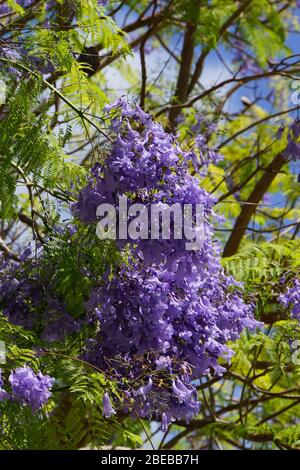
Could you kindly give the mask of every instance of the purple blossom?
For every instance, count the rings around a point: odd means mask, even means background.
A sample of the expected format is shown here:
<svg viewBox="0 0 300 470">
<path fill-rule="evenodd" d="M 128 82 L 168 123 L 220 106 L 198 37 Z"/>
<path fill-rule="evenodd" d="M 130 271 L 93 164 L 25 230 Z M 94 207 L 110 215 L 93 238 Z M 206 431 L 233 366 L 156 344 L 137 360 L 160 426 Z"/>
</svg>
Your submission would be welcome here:
<svg viewBox="0 0 300 470">
<path fill-rule="evenodd" d="M 172 422 L 173 421 L 172 418 L 170 418 L 168 413 L 164 412 L 162 413 L 161 422 L 161 430 L 162 432 L 166 432 L 168 430 L 169 426 Z"/>
<path fill-rule="evenodd" d="M 279 300 L 286 308 L 290 308 L 291 310 L 292 317 L 300 321 L 300 282 L 298 279 L 294 279 L 293 284 L 287 288 L 286 292 L 282 294 L 279 296 Z"/>
<path fill-rule="evenodd" d="M 284 152 L 284 156 L 294 161 L 296 161 L 300 159 L 300 143 L 297 143 L 289 139 L 288 145 L 287 146 Z"/>
<path fill-rule="evenodd" d="M 226 370 L 218 362 L 220 358 L 229 361 L 233 353 L 227 343 L 238 338 L 245 328 L 253 330 L 261 325 L 253 317 L 252 306 L 244 303 L 241 289 L 232 278 L 223 272 L 220 262 L 220 247 L 215 243 L 211 220 L 214 216 L 213 207 L 216 200 L 202 188 L 198 178 L 191 176 L 189 169 L 191 159 L 200 164 L 202 151 L 205 165 L 210 151 L 199 136 L 198 147 L 186 152 L 177 144 L 175 136 L 165 132 L 163 128 L 138 106 L 132 107 L 123 99 L 106 107 L 111 124 L 112 144 L 105 161 L 93 166 L 88 184 L 82 191 L 72 209 L 81 222 L 88 225 L 96 223 L 96 208 L 103 202 L 117 204 L 119 196 L 127 195 L 130 203 L 142 203 L 147 207 L 153 204 L 201 204 L 204 208 L 204 246 L 197 251 L 185 251 L 185 240 L 177 240 L 172 232 L 170 239 L 146 240 L 116 240 L 117 246 L 127 258 L 125 263 L 114 272 L 100 277 L 81 267 L 80 274 L 87 275 L 93 284 L 84 305 L 86 317 L 83 322 L 95 327 L 95 333 L 87 339 L 82 358 L 114 376 L 125 399 L 120 405 L 123 411 L 149 419 L 160 419 L 165 430 L 173 419 L 189 421 L 200 411 L 194 380 L 208 373 L 220 375 Z M 25 259 L 20 265 L 4 262 L 0 278 L 0 304 L 10 321 L 41 332 L 41 338 L 50 341 L 62 339 L 80 326 L 66 310 L 63 300 L 55 294 L 48 269 L 35 269 L 43 265 L 43 254 L 36 259 Z M 115 413 L 107 392 L 103 397 L 103 415 L 109 417 Z M 30 377 L 29 383 L 35 380 L 32 370 Z M 41 287 L 47 284 L 47 296 Z M 216 159 L 214 152 L 209 158 Z"/>
<path fill-rule="evenodd" d="M 50 390 L 56 380 L 47 375 L 43 375 L 40 371 L 37 375 L 31 368 L 25 366 L 16 369 L 12 371 L 9 377 L 9 381 L 12 389 L 12 398 L 21 404 L 30 406 L 33 412 L 35 412 L 48 402 L 51 395 Z"/>
<path fill-rule="evenodd" d="M 124 100 L 119 100 L 116 104 L 105 107 L 108 112 L 115 113 L 118 109 L 121 116 L 117 128 L 117 134 L 110 153 L 103 166 L 97 165 L 93 169 L 89 183 L 80 194 L 78 202 L 72 205 L 75 215 L 85 224 L 96 222 L 96 209 L 102 203 L 117 204 L 119 196 L 130 193 L 130 203 L 142 203 L 146 206 L 163 202 L 168 205 L 179 204 L 204 204 L 206 220 L 212 215 L 212 208 L 215 202 L 215 198 L 199 187 L 199 180 L 188 173 L 188 162 L 192 160 L 195 165 L 204 167 L 208 162 L 217 161 L 219 157 L 214 151 L 206 152 L 208 156 L 203 162 L 204 155 L 201 151 L 198 158 L 193 152 L 184 153 L 176 143 L 175 137 L 165 132 L 160 124 L 154 122 L 149 115 L 145 113 L 137 106 L 132 110 Z M 176 240 L 173 236 L 171 240 L 151 240 L 141 241 L 136 248 L 135 254 L 142 257 L 146 265 L 154 261 L 158 263 L 173 263 L 173 269 L 179 269 L 181 257 L 186 259 L 185 240 Z M 118 243 L 119 248 L 123 248 L 127 242 L 119 238 Z M 212 231 L 211 225 L 207 223 L 205 228 L 208 233 Z M 136 130 L 137 125 L 144 126 L 140 132 Z M 205 245 L 203 253 L 211 250 Z M 136 245 L 136 240 L 131 240 L 132 244 Z"/>
<path fill-rule="evenodd" d="M 10 395 L 2 388 L 3 386 L 2 372 L 0 368 L 0 402 L 3 401 L 4 401 L 10 398 Z"/>
<path fill-rule="evenodd" d="M 73 237 L 77 231 L 77 227 L 73 224 L 68 224 L 67 227 L 68 232 L 71 238 L 72 237 Z"/>
<path fill-rule="evenodd" d="M 132 108 L 122 99 L 106 108 L 108 112 L 113 114 L 113 133 L 117 133 L 114 144 L 104 164 L 94 166 L 89 183 L 81 193 L 78 202 L 73 207 L 74 212 L 82 222 L 88 224 L 96 222 L 96 208 L 102 202 L 116 203 L 120 195 L 129 194 L 130 202 L 180 204 L 203 204 L 205 211 L 205 238 L 203 250 L 187 252 L 183 244 L 184 240 L 135 240 L 131 245 L 130 263 L 118 271 L 113 279 L 105 280 L 94 288 L 86 305 L 90 318 L 100 320 L 100 330 L 96 337 L 87 341 L 84 358 L 102 369 L 116 372 L 119 382 L 121 377 L 128 377 L 134 384 L 133 392 L 120 382 L 120 386 L 133 400 L 135 409 L 141 417 L 150 419 L 154 413 L 164 421 L 164 427 L 172 419 L 182 419 L 189 421 L 199 410 L 199 404 L 192 380 L 211 371 L 220 376 L 226 370 L 217 363 L 220 356 L 229 361 L 233 353 L 227 346 L 227 342 L 238 338 L 245 327 L 253 330 L 261 325 L 253 319 L 251 306 L 244 304 L 240 291 L 232 288 L 234 280 L 223 273 L 219 260 L 219 249 L 213 241 L 213 231 L 209 219 L 213 214 L 214 199 L 199 186 L 199 180 L 188 174 L 188 163 L 191 153 L 185 153 L 177 144 L 174 137 L 166 132 L 138 107 Z M 153 377 L 147 382 L 143 375 L 145 363 L 147 372 Z M 177 375 L 176 381 L 165 378 L 167 373 Z M 121 250 L 126 244 L 121 240 L 117 240 L 118 245 Z M 136 392 L 135 380 L 138 376 L 138 388 Z M 130 405 L 126 402 L 125 409 L 130 411 Z"/>
<path fill-rule="evenodd" d="M 110 398 L 108 394 L 106 392 L 103 397 L 102 403 L 103 405 L 103 416 L 106 416 L 104 417 L 109 418 L 116 413 L 112 406 Z"/>
<path fill-rule="evenodd" d="M 171 364 L 171 360 L 170 357 L 166 356 L 160 356 L 156 361 L 157 370 L 161 370 L 169 368 Z"/>
<path fill-rule="evenodd" d="M 24 261 L 32 255 L 32 251 L 30 246 L 26 248 L 22 254 L 20 258 L 22 262 L 23 261 Z"/>
<path fill-rule="evenodd" d="M 42 262 L 42 258 L 30 258 L 31 249 L 28 247 L 23 254 L 19 265 L 12 261 L 0 260 L 1 273 L 0 278 L 0 306 L 11 323 L 21 326 L 27 329 L 33 329 L 41 331 L 41 338 L 45 341 L 58 341 L 77 331 L 83 326 L 83 322 L 74 319 L 67 311 L 66 306 L 63 300 L 55 294 L 54 289 L 52 272 L 48 269 L 43 269 L 37 270 L 37 263 L 41 268 Z"/>
<path fill-rule="evenodd" d="M 188 389 L 183 383 L 180 379 L 177 379 L 176 383 L 173 379 L 172 384 L 172 389 L 174 394 L 175 394 L 179 401 L 179 403 L 183 403 L 188 402 L 191 400 L 193 391 Z"/>
<path fill-rule="evenodd" d="M 64 314 L 59 318 L 53 322 L 49 322 L 43 331 L 41 338 L 46 341 L 50 342 L 59 341 L 63 339 L 67 335 L 77 332 L 80 328 L 80 324 L 69 315 L 68 314 Z"/>
<path fill-rule="evenodd" d="M 285 124 L 283 123 L 281 123 L 276 135 L 277 138 L 280 139 L 281 139 L 281 138 L 283 135 L 285 128 Z"/>
<path fill-rule="evenodd" d="M 147 385 L 141 387 L 135 392 L 133 393 L 136 395 L 141 395 L 145 400 L 147 399 L 147 395 L 148 393 L 151 389 L 153 385 L 152 378 L 150 377 Z"/>
<path fill-rule="evenodd" d="M 298 141 L 300 134 L 300 119 L 296 118 L 290 126 L 289 128 L 288 137 L 288 143 L 286 148 L 283 153 L 284 157 L 293 161 L 296 161 L 300 159 L 300 144 Z"/>
<path fill-rule="evenodd" d="M 10 398 L 10 395 L 4 390 L 0 388 L 0 402 L 3 401 L 4 401 Z"/>
</svg>

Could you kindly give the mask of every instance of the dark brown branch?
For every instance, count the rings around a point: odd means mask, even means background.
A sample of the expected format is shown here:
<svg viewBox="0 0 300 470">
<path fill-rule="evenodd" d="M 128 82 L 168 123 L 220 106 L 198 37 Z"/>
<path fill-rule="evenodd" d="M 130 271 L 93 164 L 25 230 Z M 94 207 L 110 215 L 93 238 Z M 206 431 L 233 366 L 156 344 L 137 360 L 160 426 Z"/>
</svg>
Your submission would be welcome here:
<svg viewBox="0 0 300 470">
<path fill-rule="evenodd" d="M 297 399 L 290 404 L 278 410 L 272 414 L 266 417 L 260 421 L 260 425 L 278 416 L 287 411 L 295 406 L 299 404 L 300 400 L 298 399 Z"/>
<path fill-rule="evenodd" d="M 227 85 L 235 83 L 243 85 L 258 80 L 275 76 L 290 77 L 286 70 L 280 69 L 274 69 L 268 71 L 257 74 L 244 77 L 235 77 L 227 79 L 214 85 L 210 88 L 195 96 L 188 101 L 184 103 L 174 104 L 170 104 L 160 110 L 156 113 L 155 117 L 158 117 L 163 114 L 169 111 L 173 108 L 180 110 L 193 106 L 197 102 L 213 93 L 218 90 L 223 88 Z M 291 69 L 290 73 L 299 73 L 299 68 Z"/>
<path fill-rule="evenodd" d="M 279 152 L 264 172 L 252 191 L 247 201 L 249 204 L 243 206 L 239 216 L 236 221 L 231 234 L 225 246 L 223 254 L 224 257 L 229 257 L 234 255 L 237 251 L 247 228 L 255 211 L 255 205 L 260 201 L 283 166 L 287 163 L 282 154 Z"/>
<path fill-rule="evenodd" d="M 140 46 L 140 52 L 141 72 L 141 82 L 140 103 L 140 107 L 143 109 L 145 105 L 146 90 L 147 84 L 147 72 L 145 56 L 145 46 L 147 39 L 147 35 Z"/>
<path fill-rule="evenodd" d="M 146 93 L 147 83 L 147 72 L 145 54 L 145 46 L 148 39 L 153 33 L 156 28 L 156 26 L 159 22 L 160 21 L 156 18 L 155 20 L 155 13 L 157 6 L 157 1 L 155 0 L 154 5 L 153 13 L 152 14 L 153 22 L 142 42 L 140 48 L 141 73 L 141 78 L 142 78 L 141 82 L 140 105 L 142 109 L 144 108 L 145 104 Z"/>
<path fill-rule="evenodd" d="M 181 60 L 178 77 L 173 99 L 176 102 L 182 103 L 187 99 L 188 93 L 188 86 L 191 70 L 194 52 L 194 38 L 197 26 L 195 21 L 192 23 L 187 23 L 184 38 L 181 55 Z M 175 108 L 171 108 L 169 115 L 169 125 L 170 129 L 174 129 L 175 120 L 179 113 L 179 110 Z M 199 1 L 196 0 L 196 3 L 199 4 Z"/>
</svg>

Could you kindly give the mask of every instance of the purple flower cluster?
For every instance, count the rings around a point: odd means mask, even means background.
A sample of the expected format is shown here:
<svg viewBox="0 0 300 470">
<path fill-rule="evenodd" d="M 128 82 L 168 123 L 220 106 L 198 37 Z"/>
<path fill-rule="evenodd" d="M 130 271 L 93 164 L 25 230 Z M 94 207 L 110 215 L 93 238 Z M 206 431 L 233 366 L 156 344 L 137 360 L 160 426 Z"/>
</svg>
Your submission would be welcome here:
<svg viewBox="0 0 300 470">
<path fill-rule="evenodd" d="M 129 240 L 131 249 L 128 265 L 119 271 L 113 279 L 109 278 L 93 290 L 86 306 L 91 319 L 100 325 L 98 335 L 87 342 L 84 358 L 102 369 L 113 371 L 126 398 L 123 406 L 125 410 L 137 412 L 142 417 L 161 419 L 163 429 L 174 419 L 190 420 L 200 410 L 193 379 L 212 371 L 220 375 L 226 370 L 218 364 L 218 359 L 222 357 L 228 360 L 232 354 L 226 343 L 237 338 L 244 328 L 253 329 L 260 325 L 253 319 L 251 307 L 243 302 L 238 287 L 231 278 L 224 275 L 219 262 L 219 249 L 213 241 L 213 230 L 208 218 L 213 215 L 214 199 L 199 184 L 199 180 L 188 173 L 188 154 L 182 151 L 172 135 L 166 133 L 161 126 L 137 106 L 132 108 L 122 99 L 109 108 L 115 141 L 105 163 L 94 166 L 89 183 L 80 194 L 78 202 L 72 208 L 82 223 L 96 223 L 96 207 L 105 201 L 117 205 L 118 197 L 126 194 L 131 202 L 140 202 L 145 205 L 163 201 L 168 204 L 202 204 L 204 211 L 205 238 L 202 249 L 195 251 L 185 251 L 184 240 Z M 118 239 L 119 248 L 124 247 L 124 241 Z"/>
<path fill-rule="evenodd" d="M 96 209 L 102 203 L 108 203 L 118 206 L 119 196 L 128 196 L 128 201 L 132 204 L 141 204 L 148 209 L 153 204 L 163 203 L 170 207 L 174 204 L 185 205 L 203 205 L 205 221 L 204 226 L 206 234 L 203 248 L 200 253 L 201 263 L 194 259 L 200 256 L 194 252 L 187 253 L 185 248 L 186 238 L 177 239 L 173 236 L 168 240 L 151 240 L 149 227 L 149 240 L 139 240 L 138 245 L 135 240 L 131 240 L 136 256 L 143 259 L 143 263 L 148 266 L 154 262 L 158 264 L 168 264 L 168 269 L 175 271 L 181 276 L 185 275 L 186 270 L 196 273 L 195 264 L 201 269 L 209 263 L 211 271 L 219 266 L 215 259 L 216 252 L 212 245 L 212 228 L 208 221 L 213 212 L 211 211 L 216 199 L 199 186 L 199 180 L 188 173 L 188 165 L 191 158 L 191 152 L 183 152 L 176 142 L 175 137 L 165 132 L 160 124 L 155 122 L 137 106 L 133 109 L 122 99 L 108 109 L 112 116 L 112 123 L 111 127 L 115 135 L 115 142 L 103 165 L 98 164 L 92 169 L 92 173 L 89 183 L 80 194 L 78 203 L 73 204 L 73 211 L 83 223 L 89 224 L 96 221 Z M 118 245 L 121 249 L 128 242 L 119 238 Z"/>
<path fill-rule="evenodd" d="M 293 123 L 289 126 L 288 137 L 288 144 L 283 154 L 285 158 L 289 159 L 293 161 L 296 161 L 300 159 L 300 145 L 299 141 L 300 133 L 300 119 L 298 118 L 293 121 Z"/>
<path fill-rule="evenodd" d="M 244 304 L 237 289 L 232 289 L 233 280 L 222 273 L 213 273 L 203 281 L 177 280 L 176 274 L 164 269 L 159 270 L 153 267 L 146 269 L 136 264 L 131 268 L 125 268 L 112 280 L 92 292 L 87 307 L 94 319 L 99 321 L 101 325 L 98 337 L 90 341 L 90 359 L 104 369 L 108 361 L 118 355 L 125 355 L 129 352 L 139 357 L 153 350 L 160 358 L 159 364 L 155 363 L 155 368 L 160 369 L 162 359 L 165 358 L 164 362 L 171 370 L 172 364 L 169 355 L 179 363 L 186 361 L 192 366 L 195 377 L 212 369 L 219 374 L 225 370 L 216 361 L 221 356 L 229 358 L 231 353 L 226 344 L 230 340 L 236 339 L 244 327 L 255 328 L 257 324 L 251 315 L 251 307 Z"/>
<path fill-rule="evenodd" d="M 92 316 L 101 323 L 98 336 L 88 341 L 85 359 L 103 369 L 113 369 L 117 371 L 119 383 L 125 378 L 124 389 L 135 400 L 134 408 L 144 417 L 154 416 L 158 417 L 165 413 L 171 422 L 173 418 L 190 420 L 198 409 L 196 394 L 191 382 L 196 378 L 211 371 L 221 376 L 225 369 L 217 363 L 219 356 L 229 360 L 233 352 L 225 345 L 229 341 L 238 338 L 244 328 L 254 329 L 258 325 L 252 317 L 250 307 L 244 304 L 238 291 L 232 288 L 233 281 L 220 273 L 213 273 L 204 281 L 194 281 L 189 283 L 187 279 L 180 282 L 176 279 L 176 274 L 164 269 L 151 268 L 145 269 L 137 265 L 131 269 L 125 269 L 114 279 L 93 292 L 87 306 Z M 137 377 L 142 377 L 139 393 L 130 393 L 130 388 L 126 389 L 126 381 L 137 383 Z M 185 385 L 177 388 L 172 381 L 173 377 Z M 145 385 L 145 362 L 147 375 L 151 374 L 152 379 Z M 187 395 L 185 400 L 178 396 L 180 387 Z M 145 361 L 138 361 L 142 356 Z"/>
<path fill-rule="evenodd" d="M 10 398 L 20 404 L 30 406 L 33 412 L 35 412 L 40 409 L 43 405 L 47 403 L 51 395 L 50 390 L 56 380 L 47 375 L 43 375 L 40 371 L 37 375 L 31 368 L 25 366 L 16 369 L 11 372 L 8 380 L 11 387 L 11 395 L 1 388 L 4 386 L 1 377 L 1 370 L 0 373 L 0 401 L 2 401 Z"/>
<path fill-rule="evenodd" d="M 194 168 L 201 176 L 205 176 L 207 172 L 207 168 L 209 164 L 218 164 L 223 158 L 223 156 L 209 144 L 210 137 L 217 132 L 218 128 L 215 123 L 208 120 L 201 114 L 195 116 L 193 124 L 189 127 L 188 136 L 194 136 L 195 146 L 190 152 L 186 152 L 185 156 L 186 160 L 191 162 Z M 185 122 L 184 114 L 177 117 L 176 122 L 178 123 Z"/>
<path fill-rule="evenodd" d="M 40 260 L 29 257 L 32 251 L 28 248 L 21 257 L 21 263 L 17 263 L 0 256 L 0 307 L 5 315 L 11 323 L 29 329 L 34 329 L 39 331 L 42 339 L 49 342 L 62 340 L 66 335 L 71 334 L 79 330 L 81 325 L 66 311 L 66 307 L 62 299 L 54 294 L 50 271 L 42 270 L 40 264 Z"/>
<path fill-rule="evenodd" d="M 202 206 L 204 242 L 198 250 L 186 250 L 186 239 L 176 239 L 173 226 L 170 238 L 116 240 L 117 247 L 128 260 L 113 273 L 107 273 L 100 279 L 95 273 L 92 291 L 84 292 L 88 299 L 85 303 L 86 322 L 94 327 L 95 333 L 87 340 L 83 354 L 84 359 L 100 368 L 119 384 L 119 396 L 123 397 L 122 405 L 115 403 L 126 412 L 148 419 L 161 419 L 163 430 L 174 420 L 190 421 L 200 410 L 194 381 L 204 374 L 213 373 L 221 376 L 225 369 L 219 362 L 219 358 L 229 361 L 232 353 L 227 343 L 238 338 L 244 328 L 254 329 L 260 325 L 254 320 L 251 307 L 243 302 L 240 286 L 230 277 L 225 275 L 219 261 L 220 249 L 213 239 L 213 230 L 210 220 L 213 215 L 214 198 L 201 188 L 198 179 L 189 173 L 191 151 L 185 152 L 178 145 L 174 136 L 169 134 L 138 106 L 131 108 L 123 99 L 108 108 L 113 143 L 104 162 L 96 164 L 92 170 L 90 180 L 71 209 L 81 222 L 87 225 L 97 223 L 96 210 L 101 203 L 118 204 L 120 196 L 126 196 L 130 203 L 141 203 L 146 207 L 155 204 Z M 0 282 L 0 307 L 11 322 L 35 331 L 44 340 L 57 342 L 80 327 L 66 309 L 64 301 L 57 293 L 43 254 L 31 259 L 30 250 L 25 250 L 20 264 L 2 259 Z M 48 399 L 52 382 L 49 377 L 35 374 L 28 367 L 13 371 L 9 379 L 14 399 L 21 403 L 26 403 L 36 410 Z M 109 397 L 106 393 L 103 398 L 103 415 L 109 417 L 115 412 Z M 68 226 L 69 243 L 73 243 L 77 223 Z M 7 396 L 0 383 L 0 389 L 3 399 Z M 198 144 L 201 148 L 201 137 Z"/>
<path fill-rule="evenodd" d="M 42 405 L 46 404 L 51 395 L 50 389 L 54 385 L 55 380 L 49 376 L 41 373 L 35 374 L 33 370 L 25 366 L 11 372 L 9 379 L 11 386 L 13 399 L 22 404 L 30 406 L 33 412 L 37 411 Z"/>
<path fill-rule="evenodd" d="M 279 297 L 279 301 L 287 308 L 291 308 L 291 311 L 292 317 L 300 321 L 300 281 L 297 279 L 295 279 L 292 286 L 288 287 L 288 288 L 285 293 L 281 294 Z"/>
</svg>

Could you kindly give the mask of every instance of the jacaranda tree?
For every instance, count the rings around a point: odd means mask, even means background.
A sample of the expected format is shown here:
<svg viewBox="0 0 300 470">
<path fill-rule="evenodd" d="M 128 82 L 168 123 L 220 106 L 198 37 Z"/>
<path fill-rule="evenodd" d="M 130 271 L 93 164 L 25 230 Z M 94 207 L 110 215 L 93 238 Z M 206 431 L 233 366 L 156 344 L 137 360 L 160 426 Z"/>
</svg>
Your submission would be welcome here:
<svg viewBox="0 0 300 470">
<path fill-rule="evenodd" d="M 296 49 L 300 26 L 300 2 L 279 0 L 227 0 L 75 1 L 11 0 L 0 4 L 0 449 L 74 449 L 124 445 L 133 449 L 145 445 L 163 449 L 300 449 L 300 239 L 300 166 L 300 95 L 300 55 Z M 195 208 L 202 207 L 198 249 L 187 249 L 191 234 L 176 225 L 172 208 L 183 209 L 195 226 L 199 216 Z M 166 234 L 158 222 L 169 216 L 170 232 Z M 153 207 L 160 209 L 157 218 L 147 217 Z M 115 215 L 108 215 L 109 207 L 116 207 Z M 123 221 L 121 203 L 128 217 Z"/>
</svg>

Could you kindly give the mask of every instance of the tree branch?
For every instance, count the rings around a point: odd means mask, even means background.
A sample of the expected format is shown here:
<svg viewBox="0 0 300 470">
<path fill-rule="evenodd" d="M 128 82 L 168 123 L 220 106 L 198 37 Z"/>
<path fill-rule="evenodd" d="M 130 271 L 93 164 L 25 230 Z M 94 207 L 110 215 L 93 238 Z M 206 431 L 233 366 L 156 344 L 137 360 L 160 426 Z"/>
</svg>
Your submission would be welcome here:
<svg viewBox="0 0 300 470">
<path fill-rule="evenodd" d="M 181 103 L 185 101 L 188 95 L 188 84 L 191 71 L 192 64 L 194 52 L 194 38 L 197 26 L 197 19 L 196 17 L 194 23 L 187 23 L 186 28 L 181 55 L 181 60 L 177 82 L 173 100 L 177 102 Z M 172 130 L 174 127 L 176 118 L 179 114 L 179 110 L 175 108 L 171 108 L 169 115 L 169 128 Z M 200 6 L 199 0 L 195 0 L 195 6 Z"/>
<path fill-rule="evenodd" d="M 227 19 L 220 29 L 216 40 L 220 40 L 223 35 L 226 31 L 239 17 L 247 8 L 253 0 L 246 0 L 241 3 L 240 7 Z M 203 67 L 206 58 L 210 51 L 209 47 L 204 48 L 196 64 L 195 69 L 188 88 L 188 95 L 191 93 L 200 77 Z"/>
<path fill-rule="evenodd" d="M 252 191 L 247 201 L 247 205 L 242 206 L 240 214 L 236 221 L 231 234 L 224 248 L 223 257 L 229 257 L 234 255 L 238 249 L 247 227 L 254 213 L 255 213 L 256 205 L 262 198 L 281 169 L 288 161 L 283 157 L 282 153 L 279 152 L 264 172 Z"/>
<path fill-rule="evenodd" d="M 10 258 L 14 260 L 15 261 L 19 261 L 19 257 L 5 244 L 4 240 L 0 237 L 0 250 L 6 255 Z"/>
</svg>

